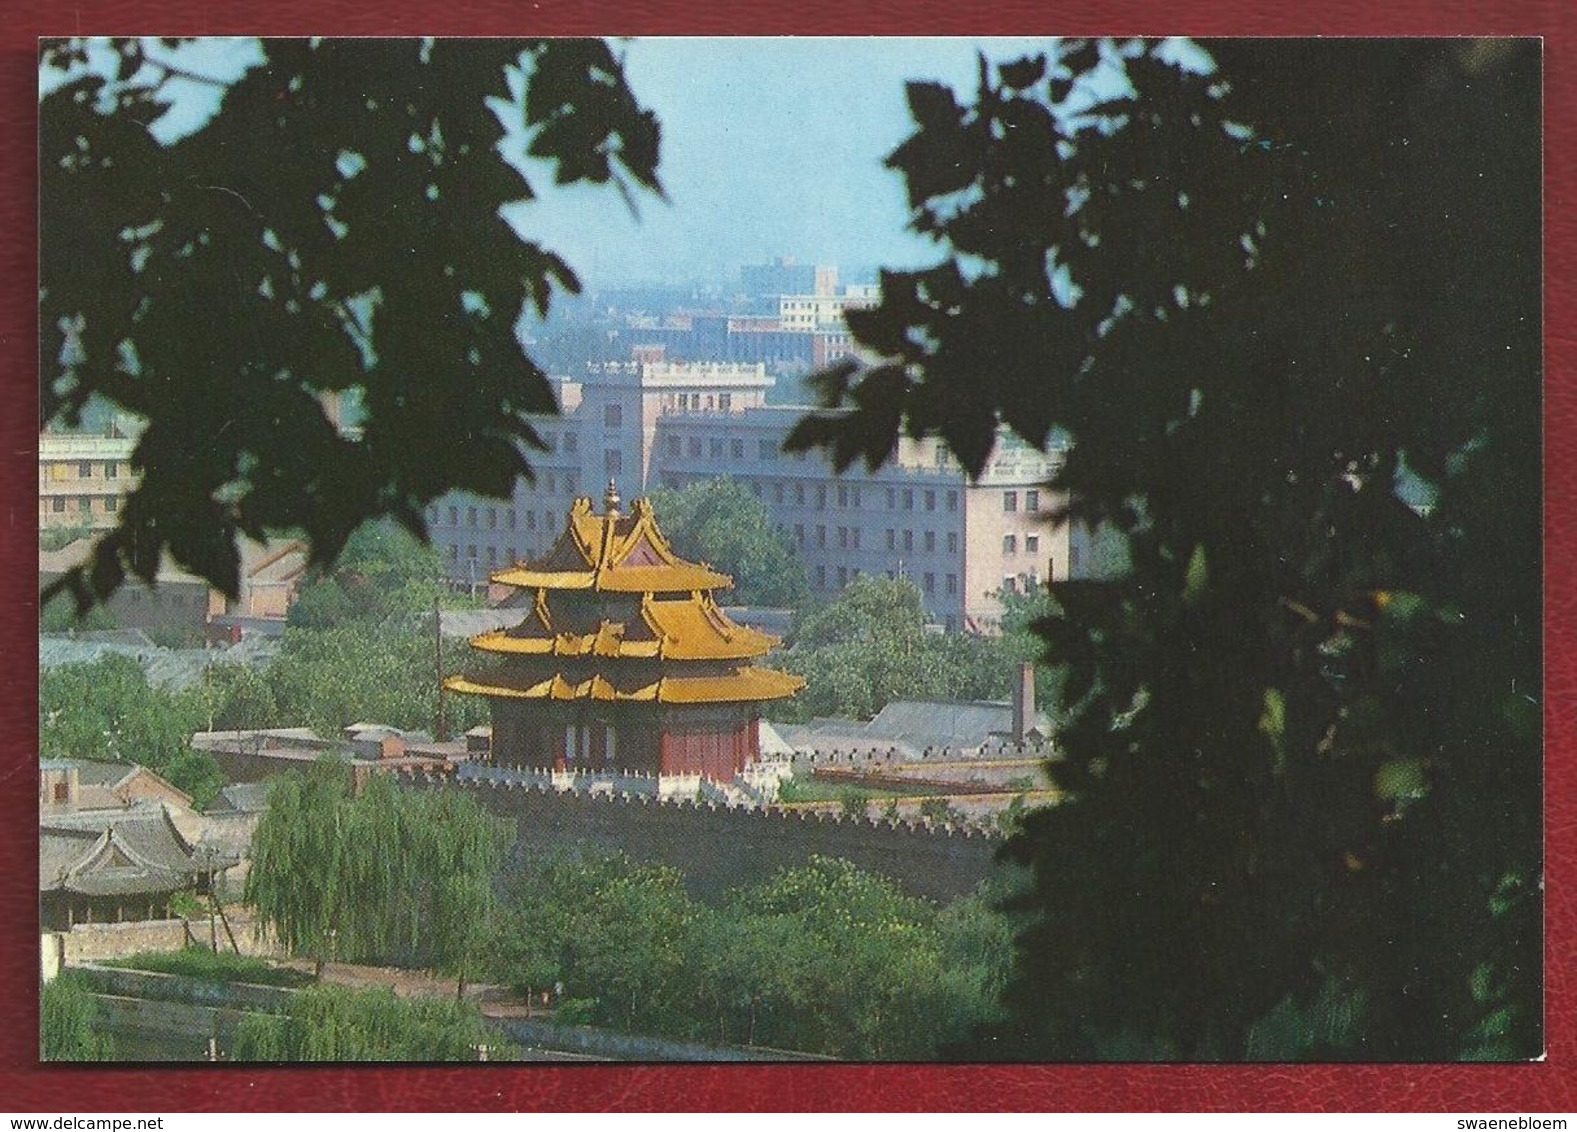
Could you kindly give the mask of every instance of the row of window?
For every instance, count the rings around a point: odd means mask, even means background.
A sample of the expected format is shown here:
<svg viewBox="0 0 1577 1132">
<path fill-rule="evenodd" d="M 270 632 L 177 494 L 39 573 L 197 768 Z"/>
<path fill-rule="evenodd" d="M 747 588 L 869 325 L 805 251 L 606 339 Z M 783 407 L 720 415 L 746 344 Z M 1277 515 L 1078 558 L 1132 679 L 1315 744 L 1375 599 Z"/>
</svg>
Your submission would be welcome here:
<svg viewBox="0 0 1577 1132">
<path fill-rule="evenodd" d="M 84 514 L 92 513 L 93 509 L 94 497 L 88 496 L 83 496 L 76 499 L 74 510 Z M 65 513 L 68 509 L 68 498 L 63 496 L 53 496 L 51 500 L 51 509 L 53 513 Z M 102 512 L 107 513 L 114 513 L 118 511 L 119 499 L 113 496 L 102 497 Z"/>
<path fill-rule="evenodd" d="M 55 461 L 48 464 L 48 478 L 58 480 L 71 478 L 69 474 L 71 462 Z M 109 461 L 97 466 L 102 468 L 101 479 L 120 479 L 122 461 Z M 94 479 L 95 462 L 91 461 L 78 461 L 76 465 L 76 479 Z"/>
<path fill-rule="evenodd" d="M 685 393 L 667 395 L 663 399 L 663 407 L 667 409 L 690 410 L 694 411 L 707 410 L 732 411 L 732 395 L 729 391 L 715 394 Z M 605 422 L 611 426 L 615 426 L 620 422 L 616 414 L 617 406 L 609 406 L 608 410 L 610 417 Z"/>
<path fill-rule="evenodd" d="M 1024 500 L 1024 511 L 1029 512 L 1038 512 L 1040 508 L 1040 491 L 1036 489 L 1029 489 L 1023 492 Z M 1019 492 L 1015 490 L 1004 491 L 1003 500 L 1003 510 L 1007 513 L 1016 513 L 1019 509 Z"/>
<path fill-rule="evenodd" d="M 851 579 L 859 577 L 862 572 L 857 568 L 840 567 L 836 567 L 836 585 L 840 590 L 847 585 Z M 925 594 L 934 596 L 937 591 L 937 575 L 933 572 L 924 572 L 920 578 L 920 587 Z M 817 565 L 814 570 L 815 587 L 822 590 L 827 587 L 830 575 L 826 565 Z M 945 593 L 950 596 L 957 596 L 959 587 L 959 576 L 955 573 L 944 574 Z M 899 569 L 889 569 L 886 573 L 886 577 L 891 580 L 909 576 Z"/>
<path fill-rule="evenodd" d="M 1029 534 L 1023 537 L 1023 548 L 1025 552 L 1031 554 L 1038 553 L 1040 548 L 1040 535 Z M 1003 553 L 1009 555 L 1018 553 L 1018 537 L 1014 534 L 1008 534 L 1003 536 Z"/>
</svg>

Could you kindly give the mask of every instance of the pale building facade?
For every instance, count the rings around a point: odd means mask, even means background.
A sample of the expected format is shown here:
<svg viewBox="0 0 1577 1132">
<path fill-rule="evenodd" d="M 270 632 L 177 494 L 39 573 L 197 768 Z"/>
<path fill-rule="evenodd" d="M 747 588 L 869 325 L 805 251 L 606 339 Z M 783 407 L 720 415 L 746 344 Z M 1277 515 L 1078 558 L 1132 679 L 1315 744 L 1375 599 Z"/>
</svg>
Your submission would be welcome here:
<svg viewBox="0 0 1577 1132">
<path fill-rule="evenodd" d="M 136 440 L 129 437 L 47 433 L 39 435 L 39 530 L 70 528 L 101 530 L 116 526 L 123 497 L 137 484 L 130 462 Z"/>
<path fill-rule="evenodd" d="M 873 474 L 857 466 L 837 476 L 819 454 L 785 454 L 781 444 L 808 407 L 767 405 L 771 380 L 760 365 L 645 361 L 594 367 L 584 382 L 560 381 L 558 390 L 565 415 L 539 424 L 550 450 L 532 455 L 538 480 L 520 484 L 509 502 L 451 495 L 428 509 L 429 524 L 455 581 L 484 586 L 489 571 L 544 553 L 559 530 L 562 516 L 576 497 L 597 495 L 611 478 L 627 498 L 657 487 L 680 488 L 699 480 L 729 476 L 759 497 L 773 525 L 801 552 L 814 593 L 830 598 L 858 574 L 908 578 L 920 591 L 930 618 L 949 629 L 989 630 L 1001 614 L 998 590 L 1027 588 L 1079 573 L 1079 542 L 1066 525 L 1053 525 L 1049 517 L 1060 503 L 1045 486 L 1061 458 L 1060 451 L 1040 452 L 1004 434 L 982 477 L 973 484 L 938 441 L 902 441 L 893 459 Z"/>
</svg>

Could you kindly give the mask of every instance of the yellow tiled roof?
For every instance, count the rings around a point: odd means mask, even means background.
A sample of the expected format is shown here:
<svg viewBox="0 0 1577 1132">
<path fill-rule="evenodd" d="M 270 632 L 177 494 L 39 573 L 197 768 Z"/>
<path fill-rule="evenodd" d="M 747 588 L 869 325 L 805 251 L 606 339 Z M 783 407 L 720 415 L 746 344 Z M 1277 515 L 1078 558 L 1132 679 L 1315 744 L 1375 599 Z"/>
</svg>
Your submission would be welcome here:
<svg viewBox="0 0 1577 1132">
<path fill-rule="evenodd" d="M 628 516 L 615 510 L 617 501 L 609 499 L 609 509 L 600 514 L 593 511 L 590 498 L 579 498 L 573 503 L 564 532 L 544 556 L 491 573 L 490 579 L 497 583 L 528 588 L 587 589 L 614 592 L 680 592 L 729 587 L 733 578 L 706 565 L 689 562 L 677 556 L 658 527 L 648 499 L 636 499 Z"/>
<path fill-rule="evenodd" d="M 774 670 L 745 666 L 731 674 L 705 677 L 662 677 L 652 683 L 622 691 L 602 675 L 595 675 L 572 683 L 560 673 L 525 686 L 478 682 L 463 676 L 451 676 L 444 681 L 444 689 L 458 693 L 510 698 L 569 701 L 574 700 L 594 700 L 610 702 L 657 702 L 681 704 L 733 702 L 783 698 L 794 694 L 804 686 L 803 678 Z"/>
</svg>

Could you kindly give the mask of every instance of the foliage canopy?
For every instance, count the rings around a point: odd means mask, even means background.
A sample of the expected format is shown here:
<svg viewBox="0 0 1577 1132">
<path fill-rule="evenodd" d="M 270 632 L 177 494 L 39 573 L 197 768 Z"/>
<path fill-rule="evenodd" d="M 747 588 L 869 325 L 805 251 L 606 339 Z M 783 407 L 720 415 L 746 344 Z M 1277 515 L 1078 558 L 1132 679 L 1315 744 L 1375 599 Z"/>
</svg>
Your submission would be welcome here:
<svg viewBox="0 0 1577 1132">
<path fill-rule="evenodd" d="M 83 40 L 45 41 L 41 62 L 68 75 L 40 100 L 41 422 L 71 425 L 96 398 L 146 421 L 131 460 L 142 476 L 88 566 L 61 579 L 82 607 L 113 592 L 128 574 L 151 581 L 164 552 L 229 596 L 238 590 L 237 538 L 301 527 L 319 564 L 331 563 L 362 521 L 385 516 L 425 540 L 424 506 L 451 488 L 506 497 L 541 442 L 527 415 L 557 412 L 545 375 L 521 350 L 515 327 L 527 307 L 544 313 L 555 290 L 579 290 L 575 272 L 553 252 L 517 235 L 499 208 L 537 195 L 523 171 L 528 157 L 549 163 L 554 181 L 657 191 L 658 123 L 632 96 L 615 53 L 603 40 L 290 39 L 265 41 L 262 62 L 233 80 L 184 71 L 178 41 L 123 39 L 104 45 L 117 62 L 112 75 L 92 66 Z M 224 88 L 217 114 L 197 131 L 169 141 L 152 128 L 172 104 L 175 78 Z M 337 430 L 324 404 L 349 396 L 361 405 L 358 429 Z"/>
<path fill-rule="evenodd" d="M 1053 658 L 1069 664 L 1061 760 L 1049 772 L 1072 802 L 1027 816 L 1008 853 L 1036 869 L 1006 1026 L 990 1035 L 1007 1056 L 1240 1058 L 1262 1047 L 1263 1019 L 1340 1009 L 1355 1026 L 1308 1025 L 1289 1055 L 1394 1059 L 1533 1056 L 1540 1050 L 1539 51 L 1534 41 L 1207 42 L 1212 72 L 1182 70 L 1155 44 L 1063 41 L 1039 56 L 983 68 L 973 100 L 931 82 L 908 85 L 914 132 L 888 159 L 907 185 L 913 228 L 934 238 L 943 256 L 932 268 L 882 273 L 880 305 L 847 318 L 876 363 L 845 365 L 818 378 L 827 409 L 802 421 L 789 446 L 826 446 L 839 465 L 882 463 L 900 433 L 941 436 L 969 470 L 983 468 L 1001 422 L 1035 445 L 1059 431 L 1073 444 L 1052 485 L 1070 498 L 1066 517 L 1125 537 L 1130 566 L 1122 577 L 1055 585 L 1056 611 L 1038 625 Z"/>
</svg>

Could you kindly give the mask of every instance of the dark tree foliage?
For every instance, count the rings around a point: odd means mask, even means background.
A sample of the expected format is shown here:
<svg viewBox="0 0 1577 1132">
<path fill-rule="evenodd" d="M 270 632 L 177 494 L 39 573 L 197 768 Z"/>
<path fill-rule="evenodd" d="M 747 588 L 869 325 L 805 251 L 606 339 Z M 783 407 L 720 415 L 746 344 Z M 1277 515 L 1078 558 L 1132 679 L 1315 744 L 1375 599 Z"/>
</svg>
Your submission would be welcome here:
<svg viewBox="0 0 1577 1132">
<path fill-rule="evenodd" d="M 41 422 L 72 424 L 94 398 L 146 420 L 132 460 L 142 477 L 88 566 L 61 580 L 81 607 L 109 595 L 128 574 L 151 581 L 163 552 L 231 596 L 237 588 L 237 538 L 302 527 L 318 564 L 330 563 L 362 521 L 385 516 L 425 540 L 424 505 L 452 488 L 503 497 L 530 467 L 524 450 L 542 447 L 527 415 L 557 411 L 545 374 L 521 351 L 515 328 L 525 306 L 545 313 L 554 290 L 578 291 L 577 276 L 556 254 L 514 233 L 499 206 L 536 195 L 517 165 L 527 155 L 550 162 L 556 183 L 614 184 L 630 200 L 631 184 L 657 192 L 658 122 L 633 99 L 615 53 L 602 40 L 267 40 L 266 61 L 229 83 L 216 116 L 198 132 L 164 145 L 148 129 L 169 106 L 174 41 L 116 40 L 119 75 L 82 71 L 40 101 Z M 336 430 L 323 402 L 343 393 L 362 407 L 359 433 Z M 60 68 L 87 60 L 83 41 L 46 41 L 42 63 Z M 512 99 L 510 75 L 519 76 L 523 97 Z"/>
<path fill-rule="evenodd" d="M 1072 495 L 1067 516 L 1126 535 L 1132 568 L 1121 578 L 1055 585 L 1056 612 L 1038 625 L 1053 659 L 1066 663 L 1064 759 L 1049 768 L 1069 803 L 1028 815 L 1007 854 L 1035 869 L 1008 1005 L 1015 1017 L 976 1052 L 1006 1056 L 1522 1058 L 1540 1051 L 1540 57 L 1537 43 L 1505 41 L 1236 42 L 1207 43 L 1217 69 L 1203 77 L 1161 62 L 1152 46 L 1062 42 L 1042 57 L 987 67 L 973 103 L 934 83 L 908 87 L 916 131 L 888 160 L 907 182 L 914 226 L 947 252 L 935 268 L 883 274 L 881 305 L 848 316 L 857 339 L 885 360 L 819 378 L 827 409 L 803 422 L 794 442 L 829 447 L 839 463 L 882 463 L 899 433 L 942 436 L 969 469 L 981 469 L 1000 423 L 1035 443 L 1061 429 L 1074 445 L 1053 486 Z M 1133 95 L 1090 106 L 1088 76 L 1121 56 Z"/>
</svg>

